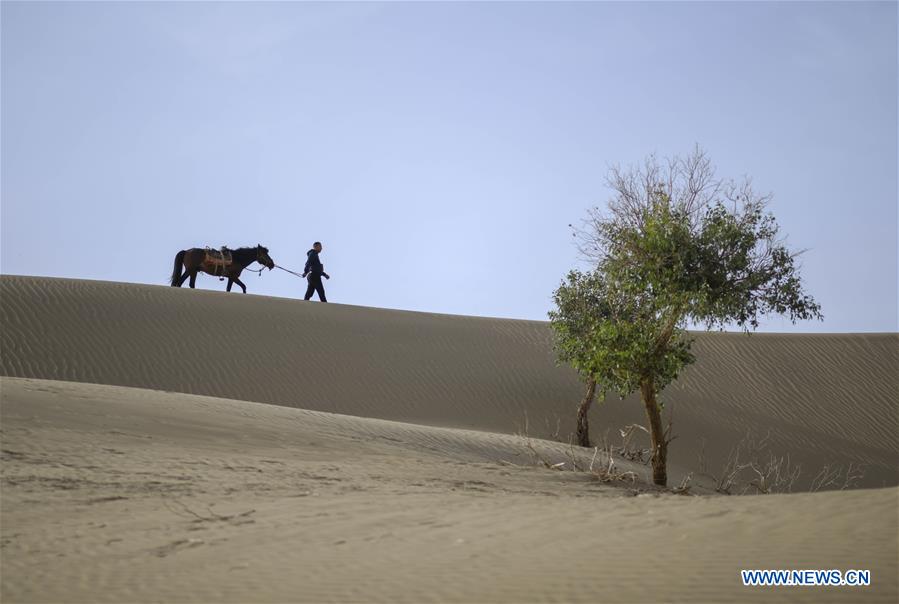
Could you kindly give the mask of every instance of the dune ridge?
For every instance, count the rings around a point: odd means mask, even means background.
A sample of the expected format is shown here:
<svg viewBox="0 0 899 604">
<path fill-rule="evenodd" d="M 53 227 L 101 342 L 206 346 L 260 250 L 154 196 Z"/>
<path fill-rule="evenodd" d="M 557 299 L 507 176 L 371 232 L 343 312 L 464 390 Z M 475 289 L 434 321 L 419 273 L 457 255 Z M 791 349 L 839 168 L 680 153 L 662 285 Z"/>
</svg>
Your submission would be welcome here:
<svg viewBox="0 0 899 604">
<path fill-rule="evenodd" d="M 2 275 L 0 279 L 0 375 L 105 384 L 197 394 L 429 425 L 509 433 L 526 429 L 531 436 L 567 440 L 573 428 L 574 412 L 583 388 L 572 369 L 556 366 L 548 323 L 433 314 L 133 284 Z M 661 397 L 673 412 L 677 439 L 669 454 L 673 467 L 694 468 L 700 451 L 714 467 L 748 431 L 768 438 L 772 450 L 806 467 L 804 481 L 825 464 L 865 466 L 859 486 L 876 487 L 898 484 L 899 430 L 899 334 L 766 334 L 696 333 L 696 362 Z M 590 415 L 595 438 L 631 423 L 643 423 L 642 409 L 634 395 L 622 401 L 611 396 Z"/>
</svg>

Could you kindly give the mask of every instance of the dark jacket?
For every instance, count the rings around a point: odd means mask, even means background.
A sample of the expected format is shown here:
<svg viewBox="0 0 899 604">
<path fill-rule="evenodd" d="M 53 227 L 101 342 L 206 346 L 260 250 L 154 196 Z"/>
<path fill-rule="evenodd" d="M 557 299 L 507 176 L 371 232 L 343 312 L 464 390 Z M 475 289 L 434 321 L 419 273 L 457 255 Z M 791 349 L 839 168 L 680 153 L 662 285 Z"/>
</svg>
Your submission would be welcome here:
<svg viewBox="0 0 899 604">
<path fill-rule="evenodd" d="M 318 253 L 313 248 L 307 252 L 307 261 L 304 269 L 304 273 L 309 273 L 316 276 L 321 276 L 324 272 L 324 265 L 320 262 Z"/>
</svg>

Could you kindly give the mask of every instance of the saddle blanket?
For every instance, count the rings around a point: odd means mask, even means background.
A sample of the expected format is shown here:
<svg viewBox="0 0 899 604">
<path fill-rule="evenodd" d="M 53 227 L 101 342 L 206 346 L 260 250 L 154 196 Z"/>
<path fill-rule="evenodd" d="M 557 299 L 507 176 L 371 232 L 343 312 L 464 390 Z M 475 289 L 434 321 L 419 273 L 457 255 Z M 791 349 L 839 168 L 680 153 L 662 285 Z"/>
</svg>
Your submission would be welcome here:
<svg viewBox="0 0 899 604">
<path fill-rule="evenodd" d="M 209 247 L 206 247 L 205 251 L 206 255 L 204 261 L 208 264 L 215 266 L 228 267 L 232 262 L 232 257 L 231 252 L 227 247 L 222 247 L 219 251 Z"/>
</svg>

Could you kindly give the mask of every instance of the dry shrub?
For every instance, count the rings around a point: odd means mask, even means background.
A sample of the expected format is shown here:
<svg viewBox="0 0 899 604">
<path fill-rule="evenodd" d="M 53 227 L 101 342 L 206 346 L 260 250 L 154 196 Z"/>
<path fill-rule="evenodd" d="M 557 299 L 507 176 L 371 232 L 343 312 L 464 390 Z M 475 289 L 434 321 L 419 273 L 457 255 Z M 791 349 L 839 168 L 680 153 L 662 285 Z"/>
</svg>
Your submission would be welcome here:
<svg viewBox="0 0 899 604">
<path fill-rule="evenodd" d="M 743 438 L 733 446 L 718 474 L 713 474 L 708 467 L 705 457 L 705 442 L 704 439 L 699 453 L 699 475 L 712 479 L 716 491 L 723 494 L 759 494 L 788 493 L 792 491 L 801 474 L 801 466 L 792 462 L 789 453 L 785 455 L 777 455 L 770 448 L 770 431 L 762 438 L 756 437 L 751 431 L 747 431 Z M 840 465 L 825 465 L 812 481 L 808 491 L 814 492 L 829 487 L 843 489 L 851 488 L 862 478 L 864 474 L 861 466 L 850 463 L 847 469 Z"/>
</svg>

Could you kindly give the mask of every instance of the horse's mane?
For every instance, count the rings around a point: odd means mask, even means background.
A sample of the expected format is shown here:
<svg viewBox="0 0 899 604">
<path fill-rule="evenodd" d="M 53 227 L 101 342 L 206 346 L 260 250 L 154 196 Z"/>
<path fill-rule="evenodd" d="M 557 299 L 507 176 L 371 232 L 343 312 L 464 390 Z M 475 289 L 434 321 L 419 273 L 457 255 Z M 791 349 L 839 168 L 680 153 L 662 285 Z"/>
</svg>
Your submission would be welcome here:
<svg viewBox="0 0 899 604">
<path fill-rule="evenodd" d="M 228 247 L 227 249 L 231 251 L 232 253 L 237 252 L 247 252 L 251 251 L 254 252 L 257 250 L 257 246 L 251 246 L 253 247 L 248 247 L 232 248 Z M 266 247 L 260 245 L 261 248 L 267 252 L 268 251 Z"/>
</svg>

